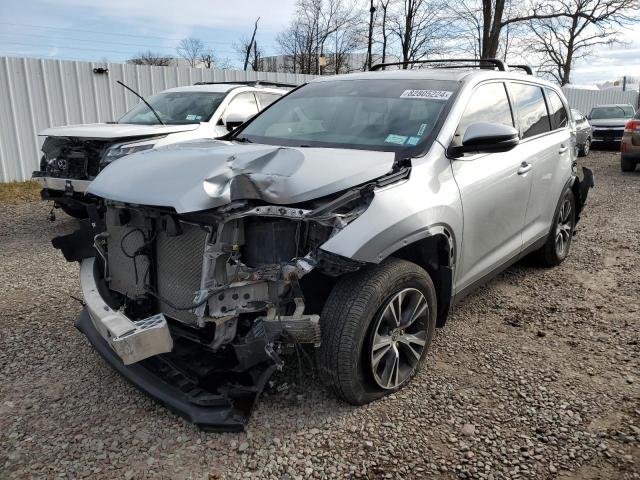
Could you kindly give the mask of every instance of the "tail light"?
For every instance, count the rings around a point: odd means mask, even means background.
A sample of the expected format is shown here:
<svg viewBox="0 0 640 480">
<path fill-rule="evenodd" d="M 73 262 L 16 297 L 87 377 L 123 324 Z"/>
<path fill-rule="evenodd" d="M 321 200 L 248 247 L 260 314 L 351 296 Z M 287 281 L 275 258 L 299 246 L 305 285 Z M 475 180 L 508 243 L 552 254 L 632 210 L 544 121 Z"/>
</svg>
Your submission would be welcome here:
<svg viewBox="0 0 640 480">
<path fill-rule="evenodd" d="M 625 133 L 630 133 L 639 132 L 640 134 L 640 120 L 631 120 L 626 123 L 625 128 Z"/>
</svg>

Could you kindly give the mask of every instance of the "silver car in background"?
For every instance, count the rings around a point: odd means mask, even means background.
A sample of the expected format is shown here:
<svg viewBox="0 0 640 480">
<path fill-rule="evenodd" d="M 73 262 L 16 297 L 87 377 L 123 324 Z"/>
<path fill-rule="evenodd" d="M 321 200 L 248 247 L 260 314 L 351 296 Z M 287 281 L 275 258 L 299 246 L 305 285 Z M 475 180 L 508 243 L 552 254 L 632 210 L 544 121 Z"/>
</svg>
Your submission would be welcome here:
<svg viewBox="0 0 640 480">
<path fill-rule="evenodd" d="M 610 105 L 598 105 L 591 110 L 588 116 L 589 121 L 592 127 L 592 143 L 606 144 L 604 143 L 619 144 L 623 136 L 626 123 L 634 116 L 635 110 L 633 106 L 628 104 L 612 104 Z"/>
<path fill-rule="evenodd" d="M 578 151 L 578 155 L 583 157 L 588 156 L 591 147 L 592 139 L 592 127 L 585 115 L 578 110 L 574 109 L 571 110 L 576 132 L 576 146 Z"/>
<path fill-rule="evenodd" d="M 574 124 L 566 101 L 559 87 L 530 75 L 514 73 L 500 60 L 482 61 L 485 68 L 448 68 L 380 71 L 318 78 L 284 96 L 223 139 L 186 142 L 136 153 L 111 164 L 90 184 L 89 192 L 100 200 L 101 215 L 84 222 L 77 233 L 53 239 L 69 261 L 81 261 L 80 279 L 86 306 L 77 321 L 77 326 L 111 365 L 141 389 L 205 429 L 241 430 L 250 409 L 272 373 L 291 357 L 295 365 L 309 362 L 313 352 L 320 379 L 341 399 L 360 406 L 405 387 L 423 363 L 436 328 L 444 326 L 451 306 L 520 258 L 531 253 L 543 267 L 559 265 L 569 254 L 573 233 L 594 178 L 587 168 L 581 181 L 576 170 Z"/>
</svg>

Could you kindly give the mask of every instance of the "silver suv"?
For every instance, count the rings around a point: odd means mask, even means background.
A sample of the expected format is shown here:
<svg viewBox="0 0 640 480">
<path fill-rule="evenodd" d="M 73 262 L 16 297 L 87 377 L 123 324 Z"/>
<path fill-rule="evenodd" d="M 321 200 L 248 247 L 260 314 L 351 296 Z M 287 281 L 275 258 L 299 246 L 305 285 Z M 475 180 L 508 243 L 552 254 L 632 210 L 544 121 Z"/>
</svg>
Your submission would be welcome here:
<svg viewBox="0 0 640 480">
<path fill-rule="evenodd" d="M 353 404 L 365 404 L 404 387 L 417 372 L 426 355 L 436 327 L 444 327 L 450 307 L 482 283 L 527 254 L 533 254 L 543 266 L 559 265 L 568 255 L 574 230 L 594 177 L 586 168 L 582 182 L 576 175 L 575 132 L 567 104 L 559 87 L 529 75 L 513 73 L 499 60 L 482 63 L 485 68 L 398 70 L 319 78 L 289 93 L 222 140 L 194 141 L 137 153 L 108 165 L 88 188 L 102 202 L 78 232 L 53 240 L 69 260 L 81 260 L 81 284 L 86 306 L 76 325 L 113 367 L 143 390 L 202 427 L 219 430 L 241 429 L 256 398 L 273 372 L 290 357 L 294 366 L 308 367 L 313 353 L 320 377 L 337 396 Z"/>
</svg>

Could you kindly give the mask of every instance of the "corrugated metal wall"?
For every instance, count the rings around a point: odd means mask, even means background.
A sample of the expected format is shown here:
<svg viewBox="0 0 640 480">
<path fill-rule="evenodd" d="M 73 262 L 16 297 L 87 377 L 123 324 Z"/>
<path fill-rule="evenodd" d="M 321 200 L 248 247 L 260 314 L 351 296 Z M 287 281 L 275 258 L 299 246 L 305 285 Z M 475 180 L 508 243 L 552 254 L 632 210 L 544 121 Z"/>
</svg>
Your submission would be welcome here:
<svg viewBox="0 0 640 480">
<path fill-rule="evenodd" d="M 613 90 L 593 90 L 579 89 L 563 87 L 562 89 L 572 109 L 580 110 L 583 114 L 587 115 L 594 106 L 604 104 L 630 104 L 637 108 L 639 99 L 638 92 L 630 91 L 625 92 Z"/>
<path fill-rule="evenodd" d="M 301 84 L 314 76 L 283 73 L 273 73 L 167 67 L 141 66 L 125 64 L 108 64 L 109 74 L 93 74 L 93 68 L 106 66 L 98 63 L 5 57 L 0 57 L 0 182 L 29 179 L 33 170 L 37 169 L 41 155 L 40 148 L 42 140 L 37 137 L 37 132 L 48 127 L 73 124 L 114 121 L 139 102 L 138 98 L 116 83 L 119 79 L 146 97 L 171 87 L 191 85 L 199 81 L 228 81 L 265 80 Z"/>
</svg>

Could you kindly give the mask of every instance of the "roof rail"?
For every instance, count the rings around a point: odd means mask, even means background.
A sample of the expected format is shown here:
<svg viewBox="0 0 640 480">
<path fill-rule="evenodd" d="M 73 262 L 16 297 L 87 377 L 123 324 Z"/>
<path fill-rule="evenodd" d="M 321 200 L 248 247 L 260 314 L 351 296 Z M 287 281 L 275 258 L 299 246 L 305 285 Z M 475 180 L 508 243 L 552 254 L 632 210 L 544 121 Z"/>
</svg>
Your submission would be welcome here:
<svg viewBox="0 0 640 480">
<path fill-rule="evenodd" d="M 481 64 L 489 65 L 493 67 L 497 67 L 498 70 L 503 71 L 508 71 L 508 66 L 501 60 L 492 58 L 490 59 L 447 59 L 417 60 L 401 62 L 381 63 L 371 67 L 370 71 L 376 71 L 388 66 L 401 66 L 415 64 L 427 64 L 450 63 L 474 63 L 481 67 Z M 460 67 L 451 67 L 455 69 Z"/>
<path fill-rule="evenodd" d="M 279 87 L 294 88 L 298 86 L 297 84 L 286 83 L 282 82 L 275 82 L 263 80 L 252 80 L 250 81 L 225 81 L 219 82 L 215 81 L 209 82 L 205 81 L 197 82 L 193 85 L 204 85 L 227 84 L 234 84 L 252 86 L 270 86 Z"/>
<path fill-rule="evenodd" d="M 508 67 L 511 68 L 524 70 L 528 75 L 534 75 L 534 73 L 531 66 L 530 65 L 520 64 L 509 64 Z"/>
</svg>

